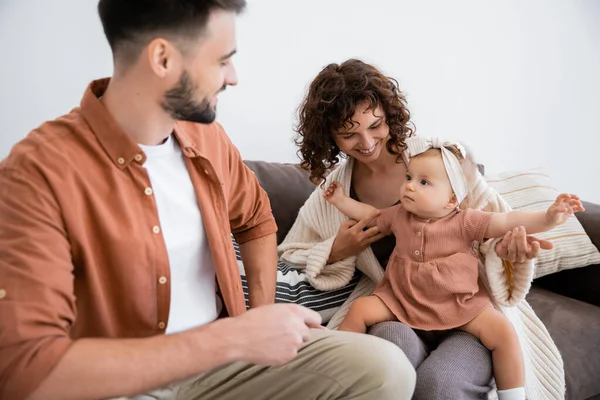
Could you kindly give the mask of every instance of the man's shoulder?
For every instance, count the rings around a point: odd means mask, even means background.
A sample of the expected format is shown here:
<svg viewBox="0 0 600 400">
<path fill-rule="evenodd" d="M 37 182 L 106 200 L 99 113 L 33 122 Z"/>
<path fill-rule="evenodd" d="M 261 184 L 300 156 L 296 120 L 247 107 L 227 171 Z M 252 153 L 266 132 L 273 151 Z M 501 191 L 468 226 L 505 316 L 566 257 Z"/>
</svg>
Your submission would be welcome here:
<svg viewBox="0 0 600 400">
<path fill-rule="evenodd" d="M 47 121 L 31 131 L 13 146 L 6 158 L 0 162 L 0 171 L 7 170 L 21 170 L 42 164 L 48 166 L 54 165 L 58 168 L 66 167 L 61 160 L 67 159 L 71 153 L 81 146 L 80 135 L 89 129 L 83 119 L 79 108 L 75 108 L 70 112 L 55 119 Z"/>
</svg>

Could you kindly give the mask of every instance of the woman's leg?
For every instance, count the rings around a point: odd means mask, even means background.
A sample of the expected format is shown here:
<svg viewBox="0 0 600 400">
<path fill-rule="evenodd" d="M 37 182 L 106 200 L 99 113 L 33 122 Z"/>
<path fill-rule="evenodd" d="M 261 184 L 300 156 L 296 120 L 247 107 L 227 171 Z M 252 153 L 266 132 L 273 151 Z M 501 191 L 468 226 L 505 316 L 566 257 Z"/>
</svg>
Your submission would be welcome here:
<svg viewBox="0 0 600 400">
<path fill-rule="evenodd" d="M 427 345 L 420 339 L 415 331 L 410 327 L 398 321 L 389 321 L 377 324 L 371 327 L 368 331 L 368 333 L 393 343 L 403 351 L 415 369 L 418 368 L 428 355 Z"/>
<path fill-rule="evenodd" d="M 381 322 L 395 320 L 396 318 L 394 315 L 379 297 L 371 295 L 357 299 L 352 305 L 346 316 L 337 330 L 343 331 L 347 331 L 359 333 L 367 333 L 367 328 Z"/>
<path fill-rule="evenodd" d="M 417 381 L 413 400 L 447 399 L 452 400 L 459 399 L 472 400 L 486 398 L 492 378 L 492 363 L 491 352 L 475 337 L 465 332 L 459 331 L 451 331 L 440 343 L 417 369 Z"/>
</svg>

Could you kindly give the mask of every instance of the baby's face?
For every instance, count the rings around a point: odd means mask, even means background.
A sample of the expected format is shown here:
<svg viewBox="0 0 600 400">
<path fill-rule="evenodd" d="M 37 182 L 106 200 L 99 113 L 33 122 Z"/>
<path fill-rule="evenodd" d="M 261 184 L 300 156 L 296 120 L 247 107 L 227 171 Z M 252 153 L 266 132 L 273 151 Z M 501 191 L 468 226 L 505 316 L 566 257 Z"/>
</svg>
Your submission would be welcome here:
<svg viewBox="0 0 600 400">
<path fill-rule="evenodd" d="M 401 202 L 405 209 L 421 218 L 439 218 L 448 214 L 452 209 L 445 208 L 453 196 L 452 188 L 442 160 L 441 153 L 438 149 L 433 151 L 429 151 L 411 159 L 407 169 L 407 175 L 401 189 Z"/>
</svg>

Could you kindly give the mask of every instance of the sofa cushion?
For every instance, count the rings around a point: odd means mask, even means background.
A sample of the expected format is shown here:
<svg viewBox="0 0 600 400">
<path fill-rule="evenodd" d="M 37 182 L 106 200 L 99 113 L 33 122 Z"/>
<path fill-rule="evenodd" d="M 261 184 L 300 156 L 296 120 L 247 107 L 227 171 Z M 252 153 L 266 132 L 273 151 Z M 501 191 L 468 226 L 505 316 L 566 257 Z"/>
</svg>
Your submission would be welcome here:
<svg viewBox="0 0 600 400">
<path fill-rule="evenodd" d="M 564 362 L 566 378 L 566 400 L 582 400 L 600 394 L 600 380 L 598 380 L 598 371 L 600 371 L 600 313 L 600 307 L 566 297 L 540 288 L 534 285 L 526 299 L 547 328 L 562 356 Z"/>
<path fill-rule="evenodd" d="M 536 237 L 550 241 L 554 244 L 554 249 L 541 252 L 537 260 L 536 267 L 534 274 L 536 278 L 564 270 L 596 264 L 600 264 L 600 253 L 576 217 L 571 217 L 565 223 L 545 232 L 537 233 Z M 511 207 L 516 210 L 535 211 L 545 211 L 556 199 L 560 192 L 555 187 L 552 179 L 544 169 L 532 169 L 524 171 L 508 172 L 486 178 L 490 186 L 496 190 Z"/>
<path fill-rule="evenodd" d="M 271 204 L 272 211 L 278 227 L 277 238 L 277 243 L 280 244 L 284 239 L 295 220 L 300 208 L 315 188 L 315 186 L 310 182 L 308 172 L 300 168 L 298 164 L 290 164 L 259 161 L 250 161 L 246 160 L 245 163 L 255 174 L 261 186 L 268 194 Z"/>
</svg>

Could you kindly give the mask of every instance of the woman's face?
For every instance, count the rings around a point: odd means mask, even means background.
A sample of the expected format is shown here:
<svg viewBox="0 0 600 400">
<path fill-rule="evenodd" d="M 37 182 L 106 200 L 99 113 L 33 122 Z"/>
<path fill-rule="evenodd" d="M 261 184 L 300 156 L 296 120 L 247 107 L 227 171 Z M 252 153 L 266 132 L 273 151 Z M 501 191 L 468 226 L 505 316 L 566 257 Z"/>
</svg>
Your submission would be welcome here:
<svg viewBox="0 0 600 400">
<path fill-rule="evenodd" d="M 357 107 L 356 111 L 352 118 L 354 124 L 348 123 L 338 131 L 333 133 L 333 138 L 336 144 L 342 152 L 349 156 L 354 157 L 358 162 L 367 163 L 377 160 L 385 146 L 389 135 L 389 127 L 385 120 L 385 115 L 380 106 L 373 110 L 369 110 L 366 102 Z"/>
</svg>

